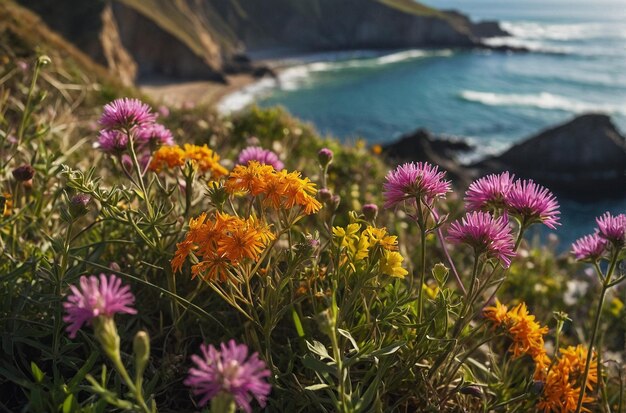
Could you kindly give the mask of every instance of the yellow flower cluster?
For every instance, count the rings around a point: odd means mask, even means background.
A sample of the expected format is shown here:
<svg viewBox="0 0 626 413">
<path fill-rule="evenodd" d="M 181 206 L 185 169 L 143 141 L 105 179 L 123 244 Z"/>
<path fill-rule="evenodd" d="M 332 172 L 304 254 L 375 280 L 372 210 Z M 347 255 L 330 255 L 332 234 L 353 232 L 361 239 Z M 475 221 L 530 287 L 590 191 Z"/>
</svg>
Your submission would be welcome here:
<svg viewBox="0 0 626 413">
<path fill-rule="evenodd" d="M 192 161 L 203 173 L 210 171 L 213 178 L 216 179 L 227 174 L 227 170 L 223 166 L 219 164 L 220 157 L 215 152 L 208 148 L 206 144 L 202 146 L 189 144 L 185 144 L 182 148 L 178 145 L 172 146 L 162 146 L 153 154 L 153 158 L 148 169 L 158 172 L 164 167 L 171 168 L 183 166 L 187 160 Z"/>
<path fill-rule="evenodd" d="M 179 272 L 187 257 L 192 253 L 198 258 L 199 262 L 192 266 L 192 277 L 200 276 L 206 280 L 212 280 L 227 281 L 229 266 L 234 266 L 246 259 L 258 261 L 262 252 L 275 237 L 268 225 L 252 217 L 245 219 L 218 212 L 209 219 L 207 213 L 203 213 L 199 217 L 190 220 L 189 230 L 183 241 L 177 244 L 177 250 L 171 262 L 173 272 Z"/>
<path fill-rule="evenodd" d="M 542 397 L 538 404 L 539 409 L 546 413 L 553 412 L 575 412 L 581 389 L 580 383 L 580 379 L 584 371 L 587 353 L 587 349 L 583 346 L 579 345 L 575 347 L 571 346 L 564 349 L 560 349 L 561 356 L 551 368 L 547 375 L 544 386 Z M 598 382 L 597 371 L 597 360 L 594 356 L 591 363 L 586 385 L 587 390 L 583 399 L 583 403 L 586 404 L 594 402 L 595 398 L 587 394 L 592 394 L 594 387 Z M 582 411 L 590 413 L 589 409 L 583 406 Z"/>
<path fill-rule="evenodd" d="M 230 193 L 248 193 L 254 196 L 263 195 L 262 204 L 273 209 L 290 209 L 296 206 L 300 206 L 305 214 L 309 215 L 318 212 L 322 205 L 315 197 L 316 193 L 315 185 L 307 178 L 302 178 L 300 172 L 276 171 L 271 165 L 261 164 L 256 161 L 252 161 L 245 165 L 237 165 L 230 174 L 225 184 L 226 190 Z"/>
<path fill-rule="evenodd" d="M 544 336 L 549 331 L 547 326 L 542 326 L 535 320 L 535 316 L 529 314 L 526 304 L 522 302 L 510 310 L 496 299 L 496 306 L 485 308 L 484 313 L 485 317 L 493 321 L 494 325 L 498 327 L 502 326 L 507 331 L 513 342 L 511 345 L 510 350 L 515 358 L 525 355 L 529 355 L 535 363 L 535 376 L 538 378 L 542 377 L 550 364 L 550 360 L 544 347 Z"/>
<path fill-rule="evenodd" d="M 352 260 L 356 262 L 361 261 L 368 257 L 372 248 L 380 246 L 382 250 L 382 254 L 379 262 L 379 266 L 381 273 L 394 277 L 402 278 L 409 272 L 402 268 L 402 263 L 404 259 L 401 254 L 397 252 L 397 236 L 392 236 L 387 234 L 386 228 L 379 228 L 368 226 L 361 233 L 361 224 L 357 223 L 353 223 L 345 227 L 333 227 L 333 235 L 340 246 L 345 248 Z"/>
</svg>

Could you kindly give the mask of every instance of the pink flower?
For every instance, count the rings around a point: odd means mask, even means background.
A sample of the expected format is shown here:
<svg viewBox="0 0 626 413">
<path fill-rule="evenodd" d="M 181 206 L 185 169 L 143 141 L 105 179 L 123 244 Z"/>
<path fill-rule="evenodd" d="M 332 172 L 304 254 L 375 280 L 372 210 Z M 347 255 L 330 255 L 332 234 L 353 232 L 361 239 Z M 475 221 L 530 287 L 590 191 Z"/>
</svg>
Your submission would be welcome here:
<svg viewBox="0 0 626 413">
<path fill-rule="evenodd" d="M 386 177 L 386 181 L 383 186 L 383 195 L 385 199 L 384 208 L 391 208 L 396 206 L 407 199 L 419 198 L 429 203 L 436 198 L 442 198 L 451 190 L 449 181 L 444 180 L 445 172 L 439 171 L 438 167 L 427 163 L 418 162 L 420 163 L 406 163 L 389 172 Z"/>
<path fill-rule="evenodd" d="M 595 234 L 587 235 L 579 239 L 572 244 L 572 252 L 575 256 L 577 260 L 589 260 L 594 261 L 600 258 L 606 250 L 608 242 L 596 233 Z"/>
<path fill-rule="evenodd" d="M 517 179 L 506 196 L 506 206 L 508 211 L 519 218 L 527 224 L 540 222 L 552 229 L 556 229 L 556 225 L 561 225 L 558 223 L 559 217 L 559 206 L 554 195 L 547 189 L 530 180 L 521 181 Z"/>
<path fill-rule="evenodd" d="M 102 151 L 109 154 L 118 154 L 123 152 L 126 150 L 128 143 L 128 136 L 120 131 L 114 130 L 102 130 L 99 135 L 97 144 L 96 146 Z"/>
<path fill-rule="evenodd" d="M 254 353 L 248 358 L 248 347 L 244 344 L 238 345 L 233 339 L 226 343 L 222 343 L 219 351 L 212 345 L 201 345 L 202 356 L 195 355 L 191 357 L 195 365 L 189 371 L 189 376 L 185 379 L 184 383 L 192 388 L 193 395 L 201 395 L 200 406 L 204 405 L 210 400 L 222 392 L 229 393 L 239 407 L 249 413 L 252 411 L 250 404 L 253 396 L 261 406 L 265 407 L 267 396 L 271 390 L 271 385 L 265 380 L 271 374 L 263 361 L 259 359 L 258 354 Z"/>
<path fill-rule="evenodd" d="M 490 258 L 494 258 L 500 260 L 505 268 L 509 267 L 511 262 L 511 258 L 515 256 L 514 247 L 514 241 L 506 214 L 495 219 L 489 212 L 470 212 L 460 221 L 456 221 L 452 223 L 448 231 L 448 241 L 454 244 L 465 243 L 472 247 L 476 255 L 486 254 Z"/>
<path fill-rule="evenodd" d="M 471 184 L 466 192 L 465 198 L 466 208 L 469 211 L 481 211 L 496 210 L 505 208 L 505 199 L 513 184 L 514 175 L 505 172 L 498 175 L 494 174 L 488 175 L 475 181 Z"/>
<path fill-rule="evenodd" d="M 619 248 L 623 247 L 625 243 L 626 231 L 626 215 L 624 214 L 613 216 L 608 212 L 595 219 L 597 220 L 599 236 L 610 242 Z"/>
<path fill-rule="evenodd" d="M 77 332 L 85 323 L 89 323 L 95 318 L 101 316 L 111 318 L 117 313 L 136 314 L 136 310 L 130 306 L 134 303 L 134 297 L 130 290 L 129 286 L 121 286 L 121 280 L 114 275 L 110 275 L 108 279 L 104 274 L 100 274 L 99 278 L 93 275 L 89 277 L 83 276 L 80 279 L 80 289 L 73 285 L 70 288 L 72 292 L 68 297 L 66 302 L 62 303 L 67 313 L 62 319 L 70 325 L 67 328 L 70 338 L 74 338 Z"/>
<path fill-rule="evenodd" d="M 145 125 L 156 121 L 156 115 L 152 112 L 150 107 L 146 104 L 137 99 L 122 98 L 124 99 L 117 99 L 104 106 L 103 111 L 99 123 L 104 127 L 108 129 L 129 129 L 135 126 Z"/>
<path fill-rule="evenodd" d="M 281 162 L 276 153 L 256 146 L 251 146 L 242 150 L 239 155 L 238 160 L 238 164 L 246 165 L 251 161 L 256 161 L 262 164 L 271 165 L 275 170 L 279 171 L 284 168 L 284 164 Z"/>
<path fill-rule="evenodd" d="M 175 144 L 171 131 L 160 124 L 154 123 L 139 127 L 135 132 L 136 140 L 139 144 L 146 144 L 156 146 L 171 146 Z"/>
</svg>

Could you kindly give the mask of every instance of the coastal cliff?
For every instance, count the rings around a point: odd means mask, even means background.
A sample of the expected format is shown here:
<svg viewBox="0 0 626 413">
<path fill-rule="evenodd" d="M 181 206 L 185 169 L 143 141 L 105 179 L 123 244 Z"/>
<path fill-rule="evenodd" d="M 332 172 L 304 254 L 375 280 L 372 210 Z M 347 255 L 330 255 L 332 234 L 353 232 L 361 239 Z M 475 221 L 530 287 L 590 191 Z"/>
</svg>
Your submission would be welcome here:
<svg viewBox="0 0 626 413">
<path fill-rule="evenodd" d="M 457 47 L 466 48 L 480 46 L 480 38 L 506 34 L 495 22 L 475 23 L 458 12 L 437 10 L 410 0 L 312 0 L 305 2 L 282 0 L 251 1 L 247 0 L 180 1 L 160 0 L 118 0 L 111 3 L 100 0 L 86 2 L 78 0 L 19 0 L 23 4 L 40 14 L 46 23 L 87 53 L 97 61 L 110 67 L 122 79 L 141 77 L 200 78 L 223 81 L 225 73 L 255 72 L 245 54 L 265 52 L 300 53 L 329 50 L 372 49 L 397 49 L 419 47 Z M 118 65 L 120 56 L 124 62 L 128 56 L 136 66 L 127 73 L 118 73 L 125 68 Z M 114 60 L 111 56 L 111 50 L 120 51 Z"/>
</svg>

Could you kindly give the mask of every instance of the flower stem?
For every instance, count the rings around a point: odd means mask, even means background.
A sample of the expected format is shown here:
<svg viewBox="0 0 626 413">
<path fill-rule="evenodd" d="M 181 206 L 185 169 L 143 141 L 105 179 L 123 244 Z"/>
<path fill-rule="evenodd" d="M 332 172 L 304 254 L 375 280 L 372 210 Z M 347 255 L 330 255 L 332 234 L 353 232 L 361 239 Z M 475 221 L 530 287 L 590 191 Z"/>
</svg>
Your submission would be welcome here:
<svg viewBox="0 0 626 413">
<path fill-rule="evenodd" d="M 600 319 L 605 298 L 607 290 L 611 287 L 610 280 L 616 265 L 619 254 L 619 251 L 616 247 L 609 267 L 605 276 L 600 297 L 597 308 L 591 336 L 588 348 L 584 372 L 581 378 L 581 390 L 579 396 L 575 413 L 580 413 L 582 406 L 586 389 L 589 371 L 593 354 L 593 350 L 600 323 Z"/>
</svg>

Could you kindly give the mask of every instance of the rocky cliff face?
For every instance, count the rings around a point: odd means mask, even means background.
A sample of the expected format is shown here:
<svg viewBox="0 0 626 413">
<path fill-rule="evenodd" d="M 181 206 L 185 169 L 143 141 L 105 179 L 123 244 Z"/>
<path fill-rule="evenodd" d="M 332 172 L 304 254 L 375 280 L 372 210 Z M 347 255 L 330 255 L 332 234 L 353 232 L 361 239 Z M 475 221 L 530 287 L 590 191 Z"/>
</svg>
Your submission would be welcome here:
<svg viewBox="0 0 626 413">
<path fill-rule="evenodd" d="M 252 71 L 251 66 L 241 59 L 242 53 L 274 49 L 290 50 L 299 52 L 329 50 L 362 49 L 393 49 L 417 47 L 475 47 L 483 35 L 501 35 L 498 27 L 472 24 L 467 17 L 455 12 L 441 12 L 408 0 L 311 0 L 303 1 L 281 0 L 118 0 L 113 2 L 112 15 L 105 14 L 106 0 L 18 0 L 39 13 L 48 24 L 98 61 L 118 70 L 127 55 L 137 64 L 138 77 L 164 76 L 184 78 L 204 78 L 222 80 L 224 71 Z M 112 27 L 117 29 L 117 33 L 109 33 Z M 123 79 L 129 74 L 118 73 Z M 102 39 L 109 42 L 103 46 Z"/>
<path fill-rule="evenodd" d="M 566 193 L 574 197 L 581 198 L 612 195 L 618 197 L 626 196 L 626 138 L 620 134 L 608 116 L 600 114 L 588 114 L 577 117 L 566 123 L 544 131 L 511 148 L 500 156 L 483 161 L 475 165 L 485 173 L 509 170 L 524 178 L 532 178 L 556 191 Z"/>
</svg>

